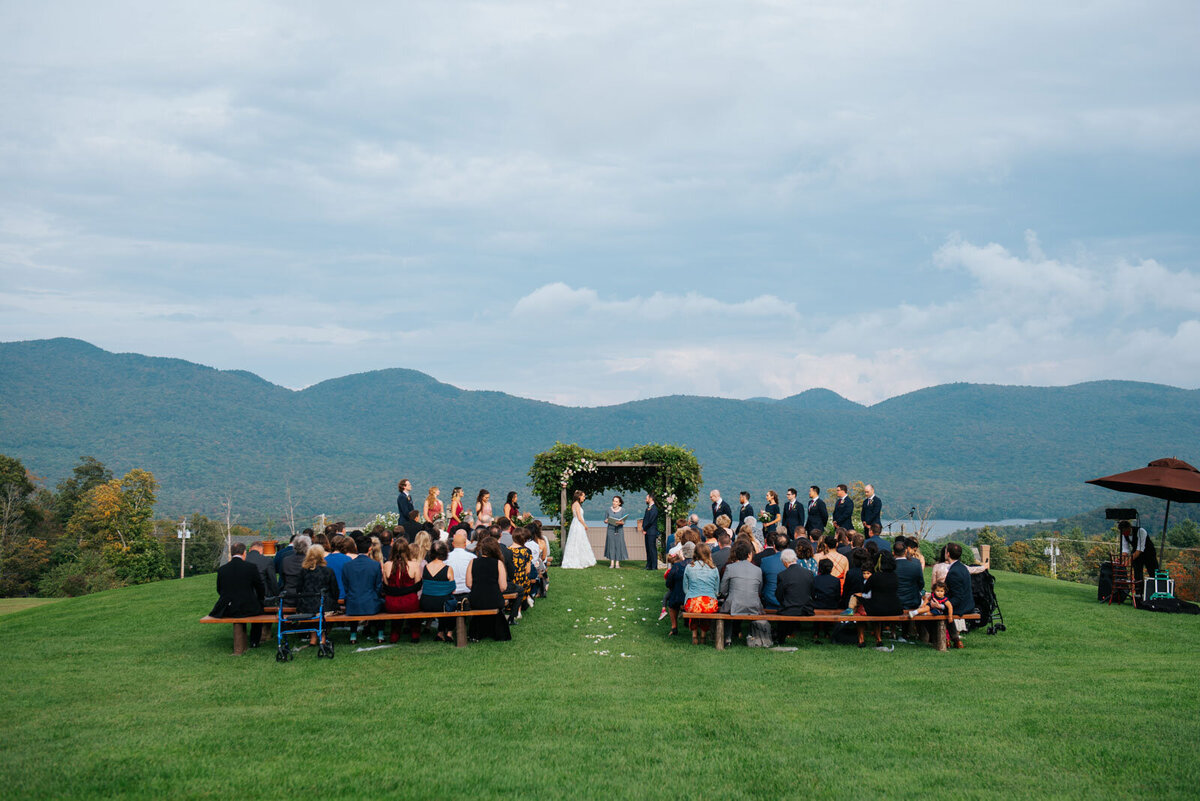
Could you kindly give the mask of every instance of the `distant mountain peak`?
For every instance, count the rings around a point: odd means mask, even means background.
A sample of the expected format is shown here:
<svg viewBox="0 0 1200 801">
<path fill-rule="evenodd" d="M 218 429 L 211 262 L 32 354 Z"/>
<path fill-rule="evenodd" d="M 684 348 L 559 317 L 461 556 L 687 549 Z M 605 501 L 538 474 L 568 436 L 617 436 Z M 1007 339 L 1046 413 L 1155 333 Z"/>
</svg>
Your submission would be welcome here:
<svg viewBox="0 0 1200 801">
<path fill-rule="evenodd" d="M 824 388 L 812 388 L 802 392 L 782 399 L 778 403 L 790 408 L 817 411 L 858 409 L 865 408 L 863 405 L 850 400 L 831 390 Z"/>
</svg>

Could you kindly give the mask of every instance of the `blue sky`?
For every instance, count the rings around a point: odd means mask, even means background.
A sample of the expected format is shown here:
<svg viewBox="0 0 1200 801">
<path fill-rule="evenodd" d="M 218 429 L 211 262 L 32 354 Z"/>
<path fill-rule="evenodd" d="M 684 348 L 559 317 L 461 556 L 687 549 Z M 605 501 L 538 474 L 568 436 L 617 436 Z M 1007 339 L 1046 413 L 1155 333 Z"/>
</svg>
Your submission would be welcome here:
<svg viewBox="0 0 1200 801">
<path fill-rule="evenodd" d="M 725 3 L 641 1 L 626 3 L 207 3 L 181 8 L 155 3 L 4 3 L 0 40 L 0 340 L 77 336 L 107 349 L 179 357 L 299 387 L 355 371 L 409 366 L 461 387 L 495 389 L 570 404 L 593 405 L 673 393 L 780 397 L 822 385 L 863 403 L 950 380 L 1053 385 L 1111 377 L 1200 386 L 1200 57 L 1193 41 L 1200 22 L 1197 3 Z"/>
</svg>

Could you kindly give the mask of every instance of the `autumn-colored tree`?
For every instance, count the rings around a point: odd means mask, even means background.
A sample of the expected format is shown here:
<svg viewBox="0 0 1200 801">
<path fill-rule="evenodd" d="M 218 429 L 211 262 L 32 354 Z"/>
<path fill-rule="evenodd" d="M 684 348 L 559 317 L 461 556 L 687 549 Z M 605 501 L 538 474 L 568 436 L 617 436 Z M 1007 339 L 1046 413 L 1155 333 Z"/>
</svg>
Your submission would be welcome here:
<svg viewBox="0 0 1200 801">
<path fill-rule="evenodd" d="M 108 544 L 128 549 L 132 543 L 150 535 L 152 528 L 151 520 L 158 484 L 152 473 L 134 468 L 120 479 L 112 479 L 85 492 L 67 524 L 67 532 L 78 539 L 81 548 L 100 548 Z"/>
</svg>

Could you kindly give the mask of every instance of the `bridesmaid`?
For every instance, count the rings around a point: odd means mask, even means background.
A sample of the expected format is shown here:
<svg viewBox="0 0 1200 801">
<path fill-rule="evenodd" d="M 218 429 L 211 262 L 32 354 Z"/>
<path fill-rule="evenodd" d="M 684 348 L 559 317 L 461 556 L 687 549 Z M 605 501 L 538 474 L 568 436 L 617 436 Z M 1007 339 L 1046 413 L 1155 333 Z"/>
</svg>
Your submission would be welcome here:
<svg viewBox="0 0 1200 801">
<path fill-rule="evenodd" d="M 517 492 L 512 491 L 508 493 L 504 506 L 504 517 L 508 518 L 515 526 L 517 517 L 520 513 L 517 501 Z"/>
<path fill-rule="evenodd" d="M 493 516 L 492 505 L 490 501 L 490 492 L 486 489 L 481 489 L 478 494 L 475 506 L 475 516 L 476 520 L 479 525 L 488 526 L 493 522 Z"/>
<path fill-rule="evenodd" d="M 467 522 L 467 517 L 462 502 L 464 495 L 462 487 L 455 486 L 452 491 L 452 495 L 450 503 L 450 518 L 447 530 L 452 531 L 456 527 L 462 523 Z"/>
<path fill-rule="evenodd" d="M 623 499 L 619 495 L 613 497 L 611 508 L 607 512 L 605 520 L 607 528 L 604 557 L 610 560 L 610 568 L 619 568 L 621 560 L 629 559 L 625 543 L 624 524 L 627 514 L 623 509 Z"/>
<path fill-rule="evenodd" d="M 769 516 L 769 520 L 763 525 L 763 532 L 765 537 L 773 536 L 777 531 L 777 527 L 781 522 L 781 512 L 778 495 L 774 490 L 767 490 L 766 495 L 767 503 L 764 508 L 764 512 Z"/>
<path fill-rule="evenodd" d="M 435 519 L 442 515 L 444 509 L 443 504 L 439 499 L 440 491 L 437 486 L 431 486 L 423 505 L 422 516 L 423 520 L 427 522 L 435 522 Z"/>
</svg>

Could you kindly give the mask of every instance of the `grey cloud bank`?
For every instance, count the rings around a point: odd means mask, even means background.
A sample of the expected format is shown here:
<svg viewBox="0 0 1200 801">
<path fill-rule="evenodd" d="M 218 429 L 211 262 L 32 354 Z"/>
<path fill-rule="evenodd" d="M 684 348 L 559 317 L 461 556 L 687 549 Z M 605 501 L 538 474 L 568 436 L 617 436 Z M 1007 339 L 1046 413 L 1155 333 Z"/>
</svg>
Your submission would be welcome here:
<svg viewBox="0 0 1200 801">
<path fill-rule="evenodd" d="M 184 9 L 145 3 L 9 5 L 0 46 L 0 339 L 76 336 L 113 350 L 131 350 L 250 370 L 291 387 L 380 366 L 410 366 L 457 385 L 589 405 L 678 392 L 736 396 L 784 395 L 823 385 L 864 403 L 945 380 L 1059 384 L 1112 376 L 1194 386 L 1200 371 L 1200 267 L 1197 244 L 1200 57 L 1189 43 L 1195 20 L 1191 3 L 1107 3 L 1048 9 L 1038 4 L 709 4 L 644 2 L 578 6 L 537 3 L 295 5 L 219 3 Z"/>
</svg>

